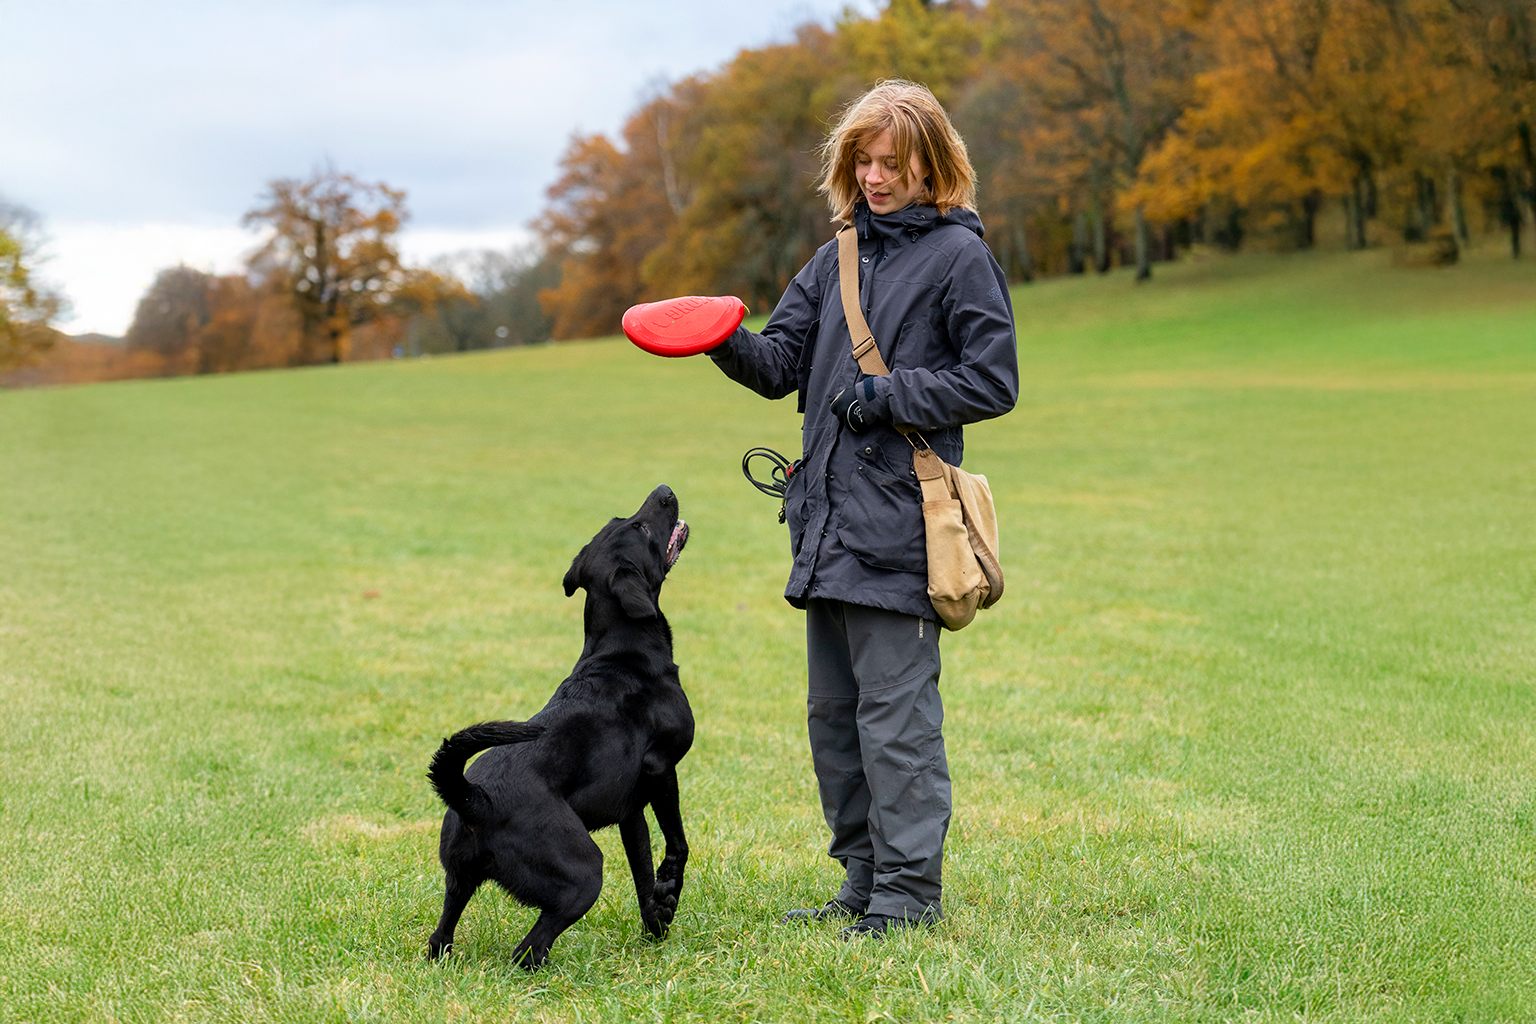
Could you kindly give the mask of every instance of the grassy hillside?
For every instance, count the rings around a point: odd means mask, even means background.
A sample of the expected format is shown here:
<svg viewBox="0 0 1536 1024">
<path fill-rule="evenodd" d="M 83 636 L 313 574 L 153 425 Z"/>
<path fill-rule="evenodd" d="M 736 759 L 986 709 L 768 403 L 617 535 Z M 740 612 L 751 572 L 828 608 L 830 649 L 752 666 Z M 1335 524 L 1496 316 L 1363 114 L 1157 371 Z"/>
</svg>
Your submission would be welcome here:
<svg viewBox="0 0 1536 1024">
<path fill-rule="evenodd" d="M 990 476 L 1002 519 L 1008 598 L 945 644 L 946 733 L 956 793 L 943 928 L 882 944 L 842 945 L 832 929 L 778 927 L 782 909 L 825 899 L 834 888 L 804 735 L 803 624 L 779 597 L 789 558 L 775 507 L 738 476 L 747 446 L 798 447 L 793 400 L 768 404 L 726 381 L 705 359 L 658 360 L 614 339 L 429 361 L 0 393 L 0 856 L 0 1021 L 664 1020 L 1525 1021 L 1536 1015 L 1536 268 L 1490 258 L 1441 271 L 1399 271 L 1372 254 L 1186 261 L 1139 289 L 1125 275 L 1050 282 L 1017 290 L 1024 391 L 1013 415 L 968 430 L 967 467 Z M 558 586 L 571 556 L 610 515 L 628 513 L 657 482 L 676 488 L 694 535 L 664 594 L 699 734 L 680 775 L 694 858 L 676 926 L 663 944 L 643 940 L 617 834 L 599 836 L 608 859 L 605 893 L 532 979 L 507 962 L 533 915 L 488 889 L 475 897 L 446 966 L 420 959 L 442 895 L 434 848 L 440 809 L 421 776 L 439 737 L 474 720 L 532 714 L 580 651 L 580 606 Z"/>
</svg>

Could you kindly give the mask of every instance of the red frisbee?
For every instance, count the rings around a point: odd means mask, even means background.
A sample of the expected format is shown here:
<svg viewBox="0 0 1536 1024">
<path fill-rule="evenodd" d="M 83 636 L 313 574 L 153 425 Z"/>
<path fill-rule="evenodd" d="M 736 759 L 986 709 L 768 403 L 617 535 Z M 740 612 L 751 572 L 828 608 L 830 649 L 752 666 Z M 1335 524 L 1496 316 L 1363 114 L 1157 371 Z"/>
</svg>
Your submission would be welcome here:
<svg viewBox="0 0 1536 1024">
<path fill-rule="evenodd" d="M 734 332 L 748 312 L 744 302 L 733 296 L 687 296 L 631 306 L 622 317 L 623 332 L 636 345 L 647 352 L 668 357 L 690 356 L 714 348 Z"/>
</svg>

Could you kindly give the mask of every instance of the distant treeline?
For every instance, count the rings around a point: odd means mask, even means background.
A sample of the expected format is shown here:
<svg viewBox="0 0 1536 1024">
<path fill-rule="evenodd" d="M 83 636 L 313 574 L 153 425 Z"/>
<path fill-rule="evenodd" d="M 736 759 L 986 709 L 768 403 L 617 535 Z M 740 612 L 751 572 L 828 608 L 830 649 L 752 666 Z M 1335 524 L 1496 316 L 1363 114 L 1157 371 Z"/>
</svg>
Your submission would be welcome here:
<svg viewBox="0 0 1536 1024">
<path fill-rule="evenodd" d="M 559 260 L 560 284 L 542 297 L 559 339 L 611 333 L 629 303 L 677 294 L 733 292 L 765 312 L 831 230 L 824 202 L 814 194 L 818 146 L 838 108 L 882 76 L 925 82 L 949 108 L 977 166 L 986 238 L 1013 280 L 1134 263 L 1142 276 L 1182 244 L 1313 246 L 1320 215 L 1331 214 L 1349 247 L 1431 239 L 1453 250 L 1476 230 L 1505 230 L 1516 256 L 1536 193 L 1536 5 L 1529 0 L 993 0 L 989 3 L 891 0 L 876 18 L 847 14 L 830 30 L 808 24 L 789 43 L 743 52 L 718 71 L 682 80 L 639 105 L 616 140 L 599 135 L 573 138 L 539 226 L 549 258 Z"/>
<path fill-rule="evenodd" d="M 261 241 L 240 272 L 220 276 L 182 265 L 161 270 L 139 304 L 121 345 L 100 336 L 71 340 L 49 326 L 64 306 L 61 297 L 37 284 L 31 273 L 38 248 L 37 220 L 25 211 L 0 202 L 0 373 L 0 384 L 36 384 L 209 373 L 463 351 L 549 340 L 552 322 L 538 296 L 558 282 L 558 265 L 534 245 L 521 250 L 465 252 L 443 258 L 424 268 L 404 265 L 395 238 L 406 216 L 405 192 L 328 168 L 303 179 L 275 179 L 243 222 L 261 232 Z"/>
<path fill-rule="evenodd" d="M 240 274 L 216 276 L 183 266 L 163 270 L 139 304 L 125 340 L 129 354 L 155 353 L 164 373 L 202 373 L 460 351 L 548 340 L 551 326 L 538 301 L 538 291 L 554 283 L 555 266 L 532 250 L 507 253 L 484 251 L 446 257 L 425 268 L 404 266 L 394 238 L 406 216 L 404 192 L 328 169 L 303 180 L 283 179 L 272 182 L 260 204 L 245 215 L 245 225 L 264 230 L 264 240 Z"/>
</svg>

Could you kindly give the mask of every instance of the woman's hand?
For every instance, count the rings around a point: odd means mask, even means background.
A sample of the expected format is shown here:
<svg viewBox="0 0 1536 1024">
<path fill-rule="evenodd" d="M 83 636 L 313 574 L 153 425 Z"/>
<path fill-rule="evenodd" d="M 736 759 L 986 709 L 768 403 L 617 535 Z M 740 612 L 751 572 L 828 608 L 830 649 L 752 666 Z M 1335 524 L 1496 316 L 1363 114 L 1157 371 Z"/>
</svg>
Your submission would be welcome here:
<svg viewBox="0 0 1536 1024">
<path fill-rule="evenodd" d="M 874 423 L 876 418 L 869 412 L 866 401 L 873 396 L 872 378 L 867 377 L 851 387 L 842 389 L 831 399 L 830 405 L 833 416 L 853 433 L 859 433 Z M 859 397 L 862 390 L 864 398 Z"/>
</svg>

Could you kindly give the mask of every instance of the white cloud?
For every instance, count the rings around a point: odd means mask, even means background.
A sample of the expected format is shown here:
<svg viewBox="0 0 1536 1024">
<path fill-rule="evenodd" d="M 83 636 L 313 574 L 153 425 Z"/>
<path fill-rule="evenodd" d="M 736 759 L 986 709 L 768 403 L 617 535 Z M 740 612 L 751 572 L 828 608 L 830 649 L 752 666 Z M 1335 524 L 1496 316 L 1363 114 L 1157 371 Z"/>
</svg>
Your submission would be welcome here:
<svg viewBox="0 0 1536 1024">
<path fill-rule="evenodd" d="M 43 265 L 42 276 L 61 285 L 73 308 L 73 316 L 58 326 L 72 334 L 91 333 L 121 335 L 130 323 L 137 303 L 160 270 L 183 263 L 209 273 L 229 273 L 239 268 L 244 254 L 256 246 L 256 236 L 239 228 L 168 223 L 118 224 L 67 221 L 48 224 L 50 259 Z"/>
<path fill-rule="evenodd" d="M 409 265 L 425 265 L 436 257 L 466 251 L 490 249 L 504 251 L 523 246 L 533 239 L 533 233 L 524 227 L 507 227 L 466 230 L 446 229 L 419 229 L 402 231 L 399 239 L 402 258 Z"/>
</svg>

